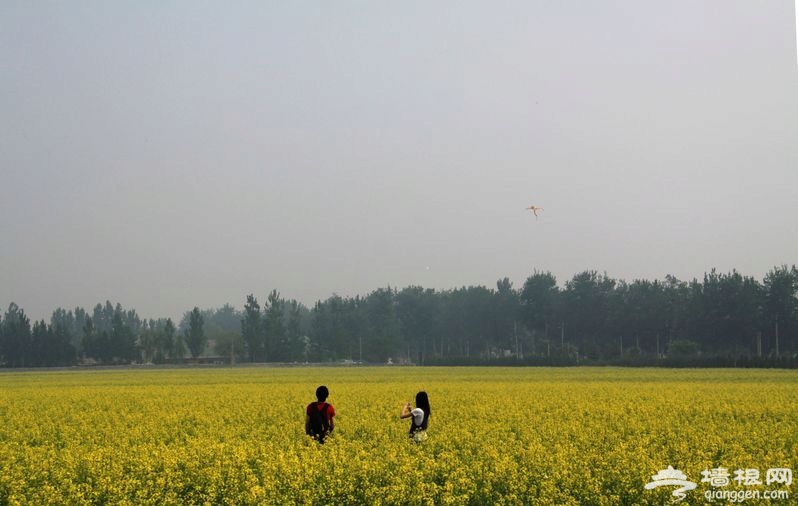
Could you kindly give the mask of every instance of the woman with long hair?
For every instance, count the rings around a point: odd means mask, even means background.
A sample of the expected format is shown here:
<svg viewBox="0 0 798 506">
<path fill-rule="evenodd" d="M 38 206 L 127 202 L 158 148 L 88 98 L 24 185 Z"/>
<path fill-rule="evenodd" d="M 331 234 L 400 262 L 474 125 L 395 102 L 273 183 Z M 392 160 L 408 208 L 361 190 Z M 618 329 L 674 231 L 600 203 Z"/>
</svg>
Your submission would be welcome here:
<svg viewBox="0 0 798 506">
<path fill-rule="evenodd" d="M 426 439 L 427 435 L 426 431 L 428 427 L 431 410 L 428 396 L 425 391 L 421 391 L 416 394 L 415 399 L 416 408 L 412 408 L 410 402 L 406 402 L 403 407 L 400 417 L 401 419 L 412 418 L 411 425 L 409 433 L 409 437 L 416 442 L 420 442 Z"/>
</svg>

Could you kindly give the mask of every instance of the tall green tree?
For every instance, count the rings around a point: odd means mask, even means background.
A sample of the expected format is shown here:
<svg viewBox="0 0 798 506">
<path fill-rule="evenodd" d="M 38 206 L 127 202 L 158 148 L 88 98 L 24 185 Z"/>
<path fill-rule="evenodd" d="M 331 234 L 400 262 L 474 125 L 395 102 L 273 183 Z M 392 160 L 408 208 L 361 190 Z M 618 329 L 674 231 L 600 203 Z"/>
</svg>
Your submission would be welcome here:
<svg viewBox="0 0 798 506">
<path fill-rule="evenodd" d="M 99 355 L 97 348 L 97 339 L 96 330 L 93 323 L 94 321 L 92 317 L 87 315 L 83 326 L 82 333 L 81 349 L 82 351 L 82 359 L 95 358 Z"/>
<path fill-rule="evenodd" d="M 560 322 L 558 311 L 560 304 L 560 293 L 555 276 L 548 272 L 534 271 L 532 275 L 527 278 L 521 290 L 519 299 L 521 320 L 531 332 L 530 352 L 533 354 L 537 353 L 538 341 L 537 337 L 541 336 L 544 344 L 548 347 L 551 334 Z"/>
<path fill-rule="evenodd" d="M 577 345 L 577 350 L 581 355 L 596 358 L 603 358 L 613 355 L 616 347 L 608 328 L 609 318 L 613 292 L 616 282 L 605 274 L 599 274 L 595 271 L 585 271 L 576 275 L 566 283 L 563 294 L 565 330 L 568 344 Z"/>
<path fill-rule="evenodd" d="M 193 359 L 194 358 L 198 357 L 204 350 L 206 339 L 204 332 L 204 320 L 198 307 L 194 307 L 190 315 L 188 328 L 185 331 L 185 341 Z"/>
<path fill-rule="evenodd" d="M 779 355 L 788 350 L 795 350 L 795 344 L 798 339 L 798 288 L 798 270 L 794 264 L 790 269 L 785 265 L 774 268 L 766 274 L 763 282 L 764 286 L 764 316 L 767 321 L 770 352 L 775 355 Z"/>
<path fill-rule="evenodd" d="M 241 334 L 241 323 L 242 315 L 236 311 L 234 307 L 226 303 L 223 307 L 219 308 L 200 310 L 203 320 L 203 327 L 206 339 L 206 347 L 211 346 L 216 347 L 217 341 L 223 340 L 227 344 L 223 346 L 226 350 L 231 346 L 235 347 L 235 341 L 240 340 Z M 191 311 L 186 311 L 178 327 L 184 332 L 189 326 L 189 322 L 191 315 Z M 238 334 L 239 339 L 231 339 L 230 333 Z M 223 356 L 229 357 L 229 352 Z M 239 351 L 243 351 L 242 347 Z"/>
<path fill-rule="evenodd" d="M 130 313 L 125 312 L 120 303 L 116 305 L 112 319 L 112 327 L 110 335 L 110 351 L 108 354 L 114 362 L 123 363 L 129 363 L 135 361 L 137 357 L 136 340 L 136 330 L 130 326 Z M 137 321 L 136 327 L 139 326 Z"/>
<path fill-rule="evenodd" d="M 336 293 L 324 301 L 318 301 L 311 312 L 310 346 L 308 354 L 311 360 L 320 361 L 329 361 L 341 359 L 363 358 L 369 360 L 373 360 L 368 357 L 371 352 L 368 348 L 373 341 L 372 330 L 366 299 L 358 297 L 344 299 Z"/>
<path fill-rule="evenodd" d="M 267 352 L 271 361 L 286 361 L 290 360 L 291 350 L 285 331 L 284 314 L 284 302 L 277 291 L 273 290 L 268 296 L 265 306 L 265 318 L 264 325 L 267 347 Z"/>
<path fill-rule="evenodd" d="M 177 336 L 177 330 L 171 318 L 168 318 L 163 324 L 162 331 L 158 332 L 159 340 L 159 347 L 164 358 L 174 359 L 178 359 L 182 358 L 182 353 L 180 353 L 179 340 Z"/>
<path fill-rule="evenodd" d="M 744 276 L 736 271 L 720 276 L 720 305 L 723 309 L 719 313 L 720 319 L 718 323 L 722 340 L 715 344 L 715 348 L 732 355 L 737 356 L 744 354 L 751 354 L 756 352 L 756 334 L 762 327 L 762 311 L 764 300 L 764 292 L 761 284 L 752 277 Z"/>
<path fill-rule="evenodd" d="M 664 286 L 658 280 L 652 281 L 636 279 L 631 283 L 619 282 L 616 287 L 616 295 L 613 316 L 615 321 L 611 322 L 615 332 L 610 333 L 618 335 L 618 354 L 656 354 L 658 347 L 662 348 L 664 344 L 664 337 L 667 331 L 666 297 Z"/>
<path fill-rule="evenodd" d="M 57 322 L 50 325 L 50 336 L 51 338 L 47 344 L 46 360 L 50 366 L 62 366 L 73 365 L 77 359 L 77 349 L 74 344 L 75 339 L 72 335 L 72 329 L 74 325 L 74 320 L 70 318 L 66 321 Z"/>
<path fill-rule="evenodd" d="M 64 309 L 59 307 L 52 314 L 50 320 L 50 327 L 59 329 L 60 333 L 68 335 L 70 340 L 70 343 L 77 351 L 80 347 L 81 329 L 84 321 L 78 321 L 73 311 Z"/>
<path fill-rule="evenodd" d="M 664 338 L 660 343 L 660 352 L 664 352 L 664 344 L 674 339 L 684 339 L 688 338 L 687 329 L 688 314 L 689 284 L 671 275 L 666 275 L 663 286 L 665 301 L 662 310 L 666 319 L 666 325 Z"/>
<path fill-rule="evenodd" d="M 254 295 L 250 294 L 246 299 L 243 317 L 241 321 L 241 333 L 243 340 L 246 345 L 250 362 L 264 361 L 266 357 L 266 351 L 265 342 L 261 320 L 261 309 Z"/>
<path fill-rule="evenodd" d="M 58 327 L 47 324 L 43 319 L 34 323 L 32 331 L 31 348 L 31 354 L 29 358 L 29 365 L 35 367 L 47 367 L 71 365 L 75 360 L 75 351 L 70 341 L 67 329 L 63 326 Z"/>
<path fill-rule="evenodd" d="M 86 310 L 80 307 L 76 307 L 73 313 L 74 317 L 72 321 L 72 327 L 70 333 L 72 337 L 72 343 L 79 356 L 83 354 L 82 344 L 83 330 L 86 320 L 89 316 Z"/>
<path fill-rule="evenodd" d="M 149 363 L 154 362 L 157 350 L 158 350 L 158 329 L 155 320 L 151 319 L 143 321 L 139 339 L 139 345 L 144 363 Z"/>
<path fill-rule="evenodd" d="M 492 311 L 492 325 L 491 340 L 494 346 L 498 347 L 498 352 L 502 353 L 509 351 L 514 354 L 519 354 L 518 331 L 517 324 L 521 316 L 520 305 L 520 293 L 513 288 L 513 283 L 506 277 L 496 281 L 496 291 L 493 298 Z"/>
<path fill-rule="evenodd" d="M 495 327 L 493 323 L 492 310 L 494 293 L 490 290 L 483 286 L 469 286 L 448 291 L 443 294 L 441 316 L 443 323 L 443 330 L 436 346 L 438 350 L 438 356 L 445 357 L 455 357 L 476 358 L 489 354 L 493 341 Z"/>
<path fill-rule="evenodd" d="M 30 364 L 32 341 L 30 320 L 25 314 L 24 310 L 20 308 L 13 301 L 9 306 L 2 321 L 2 348 L 5 361 L 8 366 L 13 367 L 24 367 Z"/>
<path fill-rule="evenodd" d="M 400 322 L 396 314 L 395 299 L 395 291 L 389 287 L 375 290 L 366 297 L 363 304 L 368 325 L 368 334 L 363 338 L 362 345 L 364 359 L 368 361 L 383 362 L 390 358 L 394 359 L 402 355 L 405 348 L 400 329 Z"/>
<path fill-rule="evenodd" d="M 425 289 L 420 286 L 409 286 L 396 293 L 396 313 L 400 322 L 401 332 L 404 340 L 410 347 L 409 353 L 411 360 L 419 364 L 424 364 L 425 359 L 430 355 L 433 341 L 440 332 L 440 317 L 439 298 L 434 289 Z"/>
<path fill-rule="evenodd" d="M 302 304 L 295 300 L 290 300 L 285 304 L 286 312 L 286 320 L 285 331 L 288 348 L 289 361 L 306 361 L 308 357 L 308 341 L 303 331 L 303 322 L 304 314 L 308 311 Z"/>
</svg>

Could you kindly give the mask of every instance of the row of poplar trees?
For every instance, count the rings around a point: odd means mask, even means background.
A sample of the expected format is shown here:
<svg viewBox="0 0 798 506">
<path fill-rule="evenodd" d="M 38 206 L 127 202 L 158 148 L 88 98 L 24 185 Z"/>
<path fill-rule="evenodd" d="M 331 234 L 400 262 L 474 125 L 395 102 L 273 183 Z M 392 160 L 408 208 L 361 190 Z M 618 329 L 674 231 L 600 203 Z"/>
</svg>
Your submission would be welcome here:
<svg viewBox="0 0 798 506">
<path fill-rule="evenodd" d="M 774 267 L 761 281 L 734 271 L 725 274 L 712 271 L 687 283 L 669 275 L 663 280 L 617 280 L 596 271 L 579 272 L 561 286 L 550 272 L 534 271 L 517 290 L 507 278 L 497 281 L 495 288 L 471 286 L 441 291 L 412 285 L 402 289 L 385 287 L 363 296 L 343 297 L 334 294 L 309 308 L 294 300 L 285 300 L 273 289 L 260 304 L 255 295 L 248 295 L 240 312 L 227 303 L 223 308 L 187 311 L 176 325 L 170 318 L 144 319 L 119 304 L 97 304 L 92 311 L 55 309 L 50 320 L 31 322 L 22 309 L 12 302 L 0 321 L 0 365 L 7 367 L 55 366 L 82 363 L 178 362 L 207 355 L 226 361 L 273 362 L 316 362 L 339 361 L 433 363 L 500 360 L 581 361 L 592 363 L 622 360 L 632 363 L 669 357 L 795 357 L 798 350 L 798 270 L 794 265 Z"/>
</svg>

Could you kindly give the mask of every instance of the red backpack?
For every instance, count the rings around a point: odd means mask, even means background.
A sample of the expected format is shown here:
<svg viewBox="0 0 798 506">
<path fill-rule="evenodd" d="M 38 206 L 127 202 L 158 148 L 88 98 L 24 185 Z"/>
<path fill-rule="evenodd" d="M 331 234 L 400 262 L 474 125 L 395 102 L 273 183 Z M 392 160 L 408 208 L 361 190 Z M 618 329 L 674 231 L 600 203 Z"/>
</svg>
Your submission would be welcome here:
<svg viewBox="0 0 798 506">
<path fill-rule="evenodd" d="M 320 409 L 318 403 L 311 408 L 309 416 L 309 425 L 308 434 L 316 439 L 320 442 L 323 442 L 324 438 L 330 433 L 330 423 L 327 417 L 327 413 L 329 408 L 329 404 L 325 402 Z"/>
</svg>

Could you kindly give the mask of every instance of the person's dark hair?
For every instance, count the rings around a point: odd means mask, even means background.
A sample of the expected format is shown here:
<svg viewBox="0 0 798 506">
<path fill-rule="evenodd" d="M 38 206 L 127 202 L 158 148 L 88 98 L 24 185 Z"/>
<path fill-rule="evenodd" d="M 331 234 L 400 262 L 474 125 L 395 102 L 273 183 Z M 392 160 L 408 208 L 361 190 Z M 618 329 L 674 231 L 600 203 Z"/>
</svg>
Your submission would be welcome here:
<svg viewBox="0 0 798 506">
<path fill-rule="evenodd" d="M 427 393 L 425 391 L 421 391 L 416 394 L 415 401 L 416 407 L 422 409 L 428 416 L 431 415 L 431 410 Z"/>
<path fill-rule="evenodd" d="M 327 387 L 322 385 L 323 386 L 319 386 L 316 390 L 316 396 L 319 402 L 324 402 L 327 398 L 329 394 L 328 388 Z"/>
</svg>

